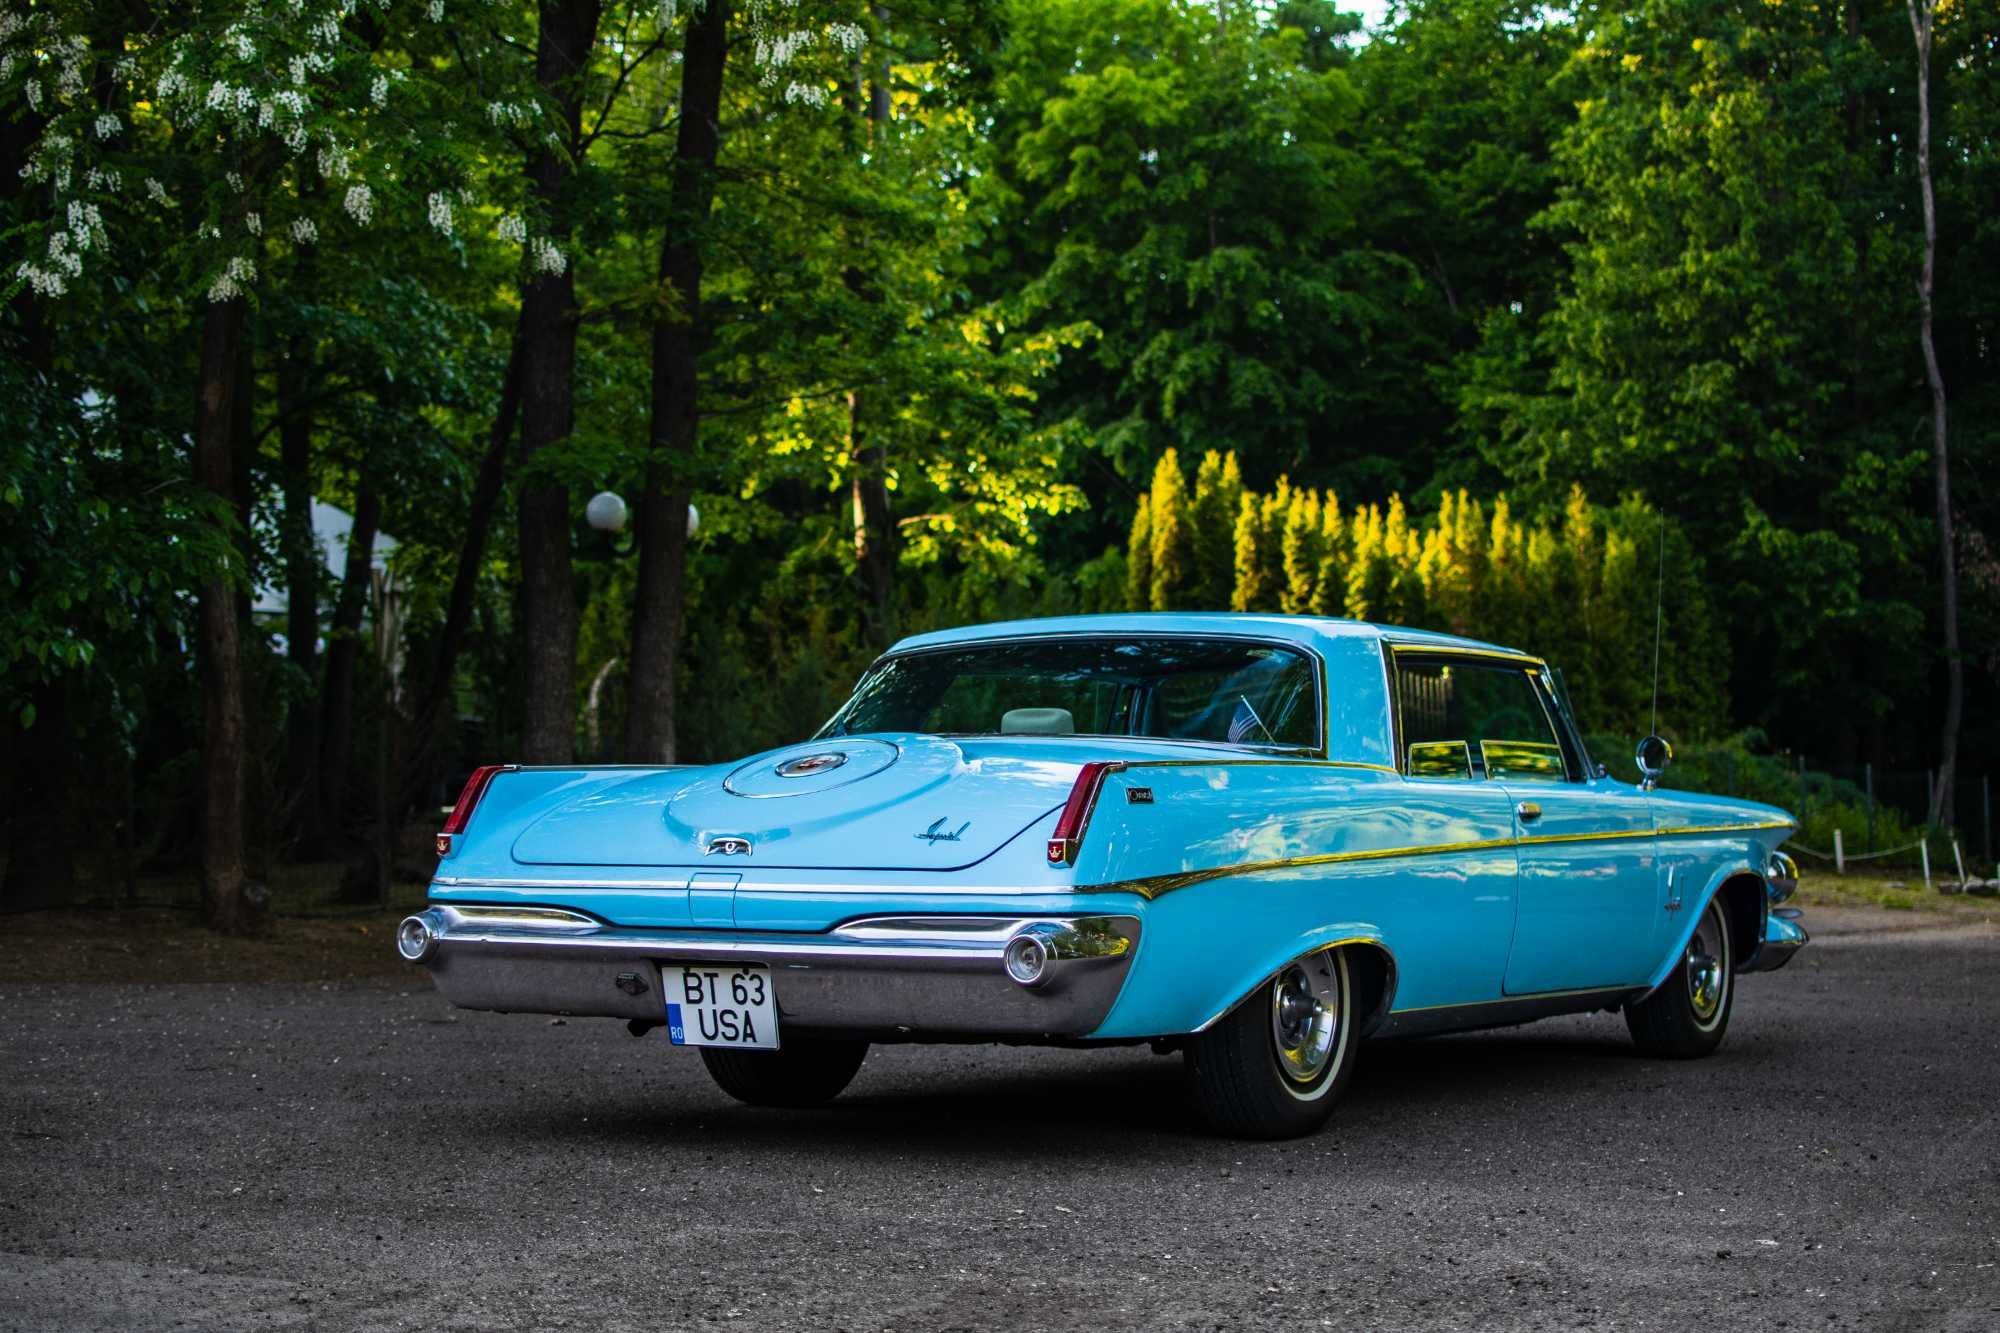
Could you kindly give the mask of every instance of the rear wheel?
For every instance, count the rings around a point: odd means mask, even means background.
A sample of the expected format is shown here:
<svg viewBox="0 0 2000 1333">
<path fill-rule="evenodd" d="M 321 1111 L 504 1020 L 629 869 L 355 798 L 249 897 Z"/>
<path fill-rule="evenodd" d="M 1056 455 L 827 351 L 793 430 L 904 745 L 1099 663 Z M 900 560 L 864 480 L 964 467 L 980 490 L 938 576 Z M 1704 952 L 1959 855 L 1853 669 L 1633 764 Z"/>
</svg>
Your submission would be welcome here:
<svg viewBox="0 0 2000 1333">
<path fill-rule="evenodd" d="M 703 1061 L 716 1084 L 735 1099 L 754 1106 L 802 1108 L 823 1105 L 838 1096 L 857 1073 L 869 1048 L 865 1040 L 795 1039 L 779 1050 L 751 1050 L 711 1047 L 700 1048 Z"/>
<path fill-rule="evenodd" d="M 1195 1110 L 1214 1131 L 1237 1137 L 1267 1139 L 1291 1137 L 1315 1131 L 1326 1121 L 1352 1074 L 1357 1051 L 1349 964 L 1340 950 L 1330 948 L 1295 960 L 1186 1046 L 1187 1084 Z"/>
<path fill-rule="evenodd" d="M 1711 899 L 1674 970 L 1656 990 L 1625 1008 L 1626 1023 L 1638 1048 L 1646 1054 L 1674 1058 L 1696 1058 L 1710 1054 L 1720 1044 L 1727 1027 L 1733 995 L 1733 956 L 1723 906 L 1719 898 Z"/>
</svg>

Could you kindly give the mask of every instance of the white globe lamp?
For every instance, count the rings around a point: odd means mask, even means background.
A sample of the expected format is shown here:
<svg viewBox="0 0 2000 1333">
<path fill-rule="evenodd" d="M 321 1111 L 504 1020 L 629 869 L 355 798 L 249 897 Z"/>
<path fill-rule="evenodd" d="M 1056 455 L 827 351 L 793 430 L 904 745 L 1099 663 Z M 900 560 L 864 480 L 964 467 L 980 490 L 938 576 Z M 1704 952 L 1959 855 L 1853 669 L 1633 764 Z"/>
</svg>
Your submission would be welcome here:
<svg viewBox="0 0 2000 1333">
<path fill-rule="evenodd" d="M 614 534 L 623 531 L 629 518 L 629 509 L 619 494 L 606 490 L 593 495 L 587 503 L 584 517 L 591 528 L 601 532 Z"/>
</svg>

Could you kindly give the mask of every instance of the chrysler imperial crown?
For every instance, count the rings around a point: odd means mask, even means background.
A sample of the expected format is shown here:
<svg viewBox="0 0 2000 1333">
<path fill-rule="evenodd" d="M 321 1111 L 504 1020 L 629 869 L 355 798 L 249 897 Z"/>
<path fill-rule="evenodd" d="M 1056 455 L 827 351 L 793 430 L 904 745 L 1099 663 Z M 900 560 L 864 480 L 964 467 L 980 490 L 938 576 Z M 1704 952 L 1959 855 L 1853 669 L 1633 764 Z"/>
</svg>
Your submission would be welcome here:
<svg viewBox="0 0 2000 1333">
<path fill-rule="evenodd" d="M 475 771 L 443 826 L 428 908 L 399 925 L 397 948 L 463 1008 L 616 1018 L 694 1048 L 724 1091 L 751 1105 L 810 1106 L 838 1096 L 875 1042 L 1145 1043 L 1181 1055 L 1191 1107 L 1215 1131 L 1254 1138 L 1304 1134 L 1323 1124 L 1353 1074 L 1360 1041 L 1501 1026 L 1569 1012 L 1620 1011 L 1639 1049 L 1662 1058 L 1706 1056 L 1724 1039 L 1739 974 L 1781 967 L 1807 940 L 1787 899 L 1799 872 L 1779 847 L 1794 821 L 1779 808 L 1656 786 L 1671 753 L 1657 736 L 1639 744 L 1640 785 L 1615 780 L 1588 753 L 1559 675 L 1537 656 L 1438 633 L 1310 617 L 1163 613 L 1031 620 L 917 635 L 883 655 L 811 740 L 737 761 L 697 767 L 486 767 Z"/>
</svg>

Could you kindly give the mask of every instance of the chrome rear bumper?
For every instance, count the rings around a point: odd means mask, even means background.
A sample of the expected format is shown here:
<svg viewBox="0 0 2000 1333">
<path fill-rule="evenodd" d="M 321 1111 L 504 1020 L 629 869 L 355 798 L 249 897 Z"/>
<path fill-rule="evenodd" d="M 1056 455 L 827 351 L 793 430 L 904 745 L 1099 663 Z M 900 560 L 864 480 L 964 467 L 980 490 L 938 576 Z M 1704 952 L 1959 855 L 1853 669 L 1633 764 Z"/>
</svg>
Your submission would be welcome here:
<svg viewBox="0 0 2000 1333">
<path fill-rule="evenodd" d="M 620 928 L 560 909 L 436 905 L 402 922 L 397 947 L 407 960 L 427 965 L 439 990 L 454 1004 L 464 1008 L 664 1021 L 659 965 L 680 962 L 762 964 L 771 968 L 781 1025 L 886 1039 L 959 1036 L 1082 1037 L 1099 1027 L 1117 996 L 1137 947 L 1141 923 L 1132 916 L 867 918 L 813 934 Z M 1031 982 L 1009 974 L 1009 944 L 1013 945 L 1016 974 L 1036 973 Z"/>
</svg>

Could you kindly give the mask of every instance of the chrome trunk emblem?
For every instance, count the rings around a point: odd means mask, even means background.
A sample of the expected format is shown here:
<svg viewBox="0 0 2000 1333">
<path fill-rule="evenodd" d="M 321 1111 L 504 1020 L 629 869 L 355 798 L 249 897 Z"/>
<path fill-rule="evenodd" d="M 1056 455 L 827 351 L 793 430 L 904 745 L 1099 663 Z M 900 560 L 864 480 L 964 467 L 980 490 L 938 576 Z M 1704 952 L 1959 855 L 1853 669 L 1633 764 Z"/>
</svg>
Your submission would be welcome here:
<svg viewBox="0 0 2000 1333">
<path fill-rule="evenodd" d="M 727 836 L 710 839 L 705 851 L 707 855 L 750 855 L 753 849 L 751 841 L 743 837 Z"/>
<path fill-rule="evenodd" d="M 925 831 L 917 833 L 914 837 L 934 844 L 945 841 L 959 841 L 962 835 L 969 827 L 969 821 L 964 822 L 955 831 L 945 831 L 943 827 L 947 821 L 946 817 L 941 817 L 930 825 Z"/>
<path fill-rule="evenodd" d="M 846 764 L 848 756 L 845 752 L 829 751 L 803 756 L 780 763 L 775 768 L 775 773 L 781 778 L 799 778 L 832 770 Z"/>
</svg>

